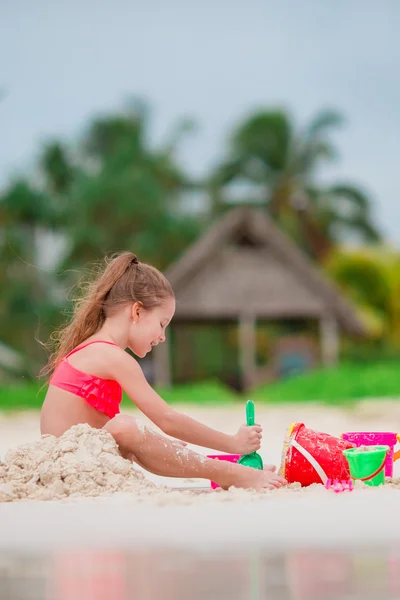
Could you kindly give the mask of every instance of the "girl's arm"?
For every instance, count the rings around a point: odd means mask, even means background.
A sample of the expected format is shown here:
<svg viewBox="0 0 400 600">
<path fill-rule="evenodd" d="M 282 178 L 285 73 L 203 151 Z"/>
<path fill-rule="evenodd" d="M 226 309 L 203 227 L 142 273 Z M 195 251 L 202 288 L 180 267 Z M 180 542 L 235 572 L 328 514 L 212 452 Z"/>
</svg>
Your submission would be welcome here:
<svg viewBox="0 0 400 600">
<path fill-rule="evenodd" d="M 214 449 L 222 452 L 244 454 L 260 449 L 262 428 L 257 425 L 253 427 L 242 426 L 236 435 L 229 435 L 213 429 L 171 408 L 155 391 L 148 383 L 144 376 L 143 372 L 137 361 L 124 351 L 112 349 L 113 358 L 109 363 L 110 375 L 117 380 L 135 405 L 154 423 L 166 434 L 196 445 Z"/>
</svg>

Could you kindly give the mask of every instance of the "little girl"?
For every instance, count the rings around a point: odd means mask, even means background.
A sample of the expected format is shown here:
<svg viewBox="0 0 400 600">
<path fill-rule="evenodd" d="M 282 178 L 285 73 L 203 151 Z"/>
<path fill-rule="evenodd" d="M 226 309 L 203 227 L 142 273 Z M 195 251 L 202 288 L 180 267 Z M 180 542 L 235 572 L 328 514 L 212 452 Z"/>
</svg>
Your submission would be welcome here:
<svg viewBox="0 0 400 600">
<path fill-rule="evenodd" d="M 235 435 L 228 435 L 210 428 L 171 408 L 149 385 L 137 361 L 126 352 L 127 348 L 141 358 L 166 339 L 166 329 L 175 313 L 175 300 L 173 291 L 167 279 L 155 267 L 139 262 L 133 253 L 124 252 L 107 261 L 100 275 L 88 288 L 86 295 L 76 302 L 72 319 L 69 325 L 56 334 L 56 346 L 44 372 L 51 377 L 41 413 L 41 433 L 59 436 L 75 424 L 86 423 L 95 428 L 104 428 L 115 438 L 122 455 L 157 475 L 188 478 L 204 478 L 217 482 L 223 489 L 232 486 L 255 489 L 279 487 L 287 483 L 270 467 L 262 471 L 228 462 L 212 460 L 189 450 L 182 452 L 182 443 L 186 442 L 223 452 L 245 454 L 260 449 L 263 428 L 242 426 Z M 131 416 L 119 414 L 123 389 L 135 405 L 172 440 L 143 425 Z"/>
</svg>

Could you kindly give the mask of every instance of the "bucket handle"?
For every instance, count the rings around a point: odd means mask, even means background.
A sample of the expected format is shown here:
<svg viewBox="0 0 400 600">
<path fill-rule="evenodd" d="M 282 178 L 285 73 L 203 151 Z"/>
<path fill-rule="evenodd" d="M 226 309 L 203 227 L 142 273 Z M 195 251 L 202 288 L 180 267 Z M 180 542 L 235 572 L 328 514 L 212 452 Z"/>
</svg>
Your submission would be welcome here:
<svg viewBox="0 0 400 600">
<path fill-rule="evenodd" d="M 327 482 L 328 478 L 324 471 L 320 465 L 312 455 L 302 446 L 294 439 L 291 440 L 291 445 L 297 449 L 303 456 L 313 467 L 319 476 L 324 486 Z"/>
<path fill-rule="evenodd" d="M 366 477 L 362 478 L 356 478 L 352 477 L 352 479 L 356 479 L 360 481 L 367 481 L 372 479 L 376 476 L 384 469 L 386 461 L 387 456 L 387 452 L 386 452 L 384 460 L 381 466 L 372 474 Z"/>
<path fill-rule="evenodd" d="M 399 450 L 395 452 L 393 456 L 393 461 L 397 461 L 400 457 L 400 450 Z M 398 442 L 400 442 L 400 434 L 397 434 L 396 437 Z"/>
</svg>

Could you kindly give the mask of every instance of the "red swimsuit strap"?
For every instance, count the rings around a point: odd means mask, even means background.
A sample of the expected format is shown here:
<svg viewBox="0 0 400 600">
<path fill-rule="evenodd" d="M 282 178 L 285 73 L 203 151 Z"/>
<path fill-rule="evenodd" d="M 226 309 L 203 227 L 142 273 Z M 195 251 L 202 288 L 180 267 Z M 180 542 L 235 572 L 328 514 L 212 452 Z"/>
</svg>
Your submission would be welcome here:
<svg viewBox="0 0 400 600">
<path fill-rule="evenodd" d="M 86 343 L 79 346 L 78 346 L 69 353 L 67 354 L 65 358 L 69 357 L 78 351 L 85 348 L 90 345 L 97 343 L 101 343 L 115 346 L 119 347 L 118 345 L 112 342 L 104 340 L 93 340 Z"/>
</svg>

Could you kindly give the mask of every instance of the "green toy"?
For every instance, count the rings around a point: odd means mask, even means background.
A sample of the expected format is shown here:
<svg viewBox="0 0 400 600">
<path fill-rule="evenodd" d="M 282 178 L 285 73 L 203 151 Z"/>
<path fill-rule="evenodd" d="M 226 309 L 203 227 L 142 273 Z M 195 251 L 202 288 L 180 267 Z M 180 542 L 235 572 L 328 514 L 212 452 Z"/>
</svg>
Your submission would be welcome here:
<svg viewBox="0 0 400 600">
<path fill-rule="evenodd" d="M 241 456 L 238 462 L 239 464 L 261 470 L 263 470 L 263 461 L 261 456 L 258 453 L 255 452 Z M 248 400 L 246 404 L 246 418 L 247 426 L 254 426 L 255 422 L 255 409 L 253 400 Z"/>
<path fill-rule="evenodd" d="M 347 459 L 350 471 L 350 476 L 354 479 L 361 480 L 366 484 L 372 486 L 378 486 L 385 483 L 385 478 L 384 469 L 387 455 L 390 450 L 389 446 L 383 445 L 376 445 L 363 448 L 352 448 L 342 451 Z"/>
</svg>

